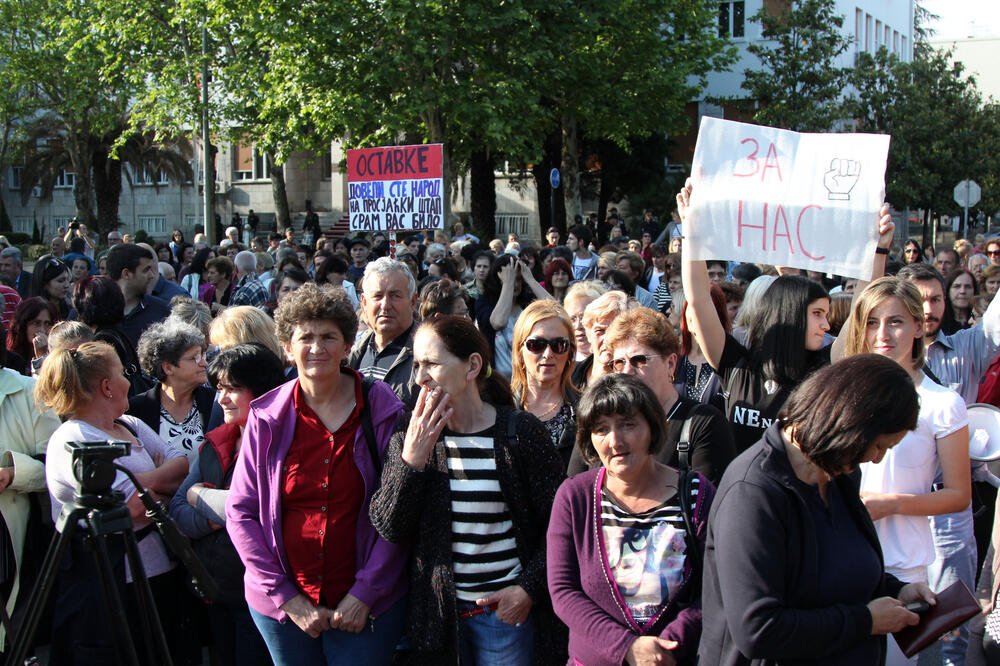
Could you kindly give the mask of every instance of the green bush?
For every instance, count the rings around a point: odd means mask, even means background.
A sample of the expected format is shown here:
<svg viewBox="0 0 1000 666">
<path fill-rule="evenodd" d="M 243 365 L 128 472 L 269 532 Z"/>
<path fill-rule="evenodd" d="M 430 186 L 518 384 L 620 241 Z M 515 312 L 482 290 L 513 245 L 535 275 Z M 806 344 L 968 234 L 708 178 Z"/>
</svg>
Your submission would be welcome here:
<svg viewBox="0 0 1000 666">
<path fill-rule="evenodd" d="M 36 261 L 41 257 L 51 251 L 49 245 L 35 244 L 23 244 L 18 246 L 22 254 L 23 261 Z"/>
</svg>

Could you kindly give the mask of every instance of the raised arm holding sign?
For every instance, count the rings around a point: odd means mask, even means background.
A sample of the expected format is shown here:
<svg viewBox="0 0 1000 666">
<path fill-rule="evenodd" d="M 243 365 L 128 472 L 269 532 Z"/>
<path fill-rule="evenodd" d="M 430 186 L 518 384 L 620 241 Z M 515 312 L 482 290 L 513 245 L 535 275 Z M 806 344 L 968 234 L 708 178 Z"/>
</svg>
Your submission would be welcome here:
<svg viewBox="0 0 1000 666">
<path fill-rule="evenodd" d="M 711 301 L 706 263 L 686 250 L 682 256 L 682 277 L 688 305 L 686 314 L 689 327 L 707 359 L 722 379 L 726 398 L 726 412 L 733 427 L 738 451 L 747 448 L 774 422 L 784 402 L 795 386 L 811 372 L 840 354 L 840 340 L 835 343 L 836 349 L 823 348 L 823 339 L 828 329 L 829 297 L 820 285 L 800 276 L 784 276 L 774 282 L 759 303 L 760 314 L 751 319 L 746 347 L 725 332 Z M 872 213 L 868 213 L 868 232 L 874 239 L 868 261 L 869 271 L 865 278 L 879 277 L 884 271 L 887 249 L 891 243 L 894 229 L 887 205 L 877 206 L 876 225 L 872 225 Z M 691 216 L 693 184 L 690 178 L 677 197 L 677 207 L 687 234 L 703 238 L 705 218 L 695 219 Z M 860 293 L 864 286 L 860 284 L 855 293 Z"/>
</svg>

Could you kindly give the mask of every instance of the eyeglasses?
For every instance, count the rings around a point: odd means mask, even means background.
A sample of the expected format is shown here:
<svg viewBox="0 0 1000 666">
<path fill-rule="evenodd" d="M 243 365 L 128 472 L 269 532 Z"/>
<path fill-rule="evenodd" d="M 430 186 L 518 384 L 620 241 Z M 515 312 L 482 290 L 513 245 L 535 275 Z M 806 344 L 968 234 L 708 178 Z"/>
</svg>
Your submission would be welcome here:
<svg viewBox="0 0 1000 666">
<path fill-rule="evenodd" d="M 193 356 L 179 358 L 179 361 L 192 361 L 196 363 L 200 363 L 207 358 L 203 352 L 200 352 Z"/>
<path fill-rule="evenodd" d="M 995 250 L 991 251 L 988 251 L 986 254 L 990 256 L 1000 255 L 1000 250 Z"/>
<path fill-rule="evenodd" d="M 564 354 L 568 352 L 570 345 L 570 340 L 565 337 L 550 339 L 538 337 L 533 337 L 525 340 L 524 347 L 530 352 L 536 354 L 540 354 L 544 352 L 547 347 L 551 347 L 554 354 Z"/>
<path fill-rule="evenodd" d="M 636 369 L 643 369 L 648 363 L 651 358 L 662 358 L 662 355 L 648 354 L 639 354 L 629 357 L 613 359 L 609 365 L 612 367 L 615 372 L 621 372 L 625 369 L 626 363 Z"/>
</svg>

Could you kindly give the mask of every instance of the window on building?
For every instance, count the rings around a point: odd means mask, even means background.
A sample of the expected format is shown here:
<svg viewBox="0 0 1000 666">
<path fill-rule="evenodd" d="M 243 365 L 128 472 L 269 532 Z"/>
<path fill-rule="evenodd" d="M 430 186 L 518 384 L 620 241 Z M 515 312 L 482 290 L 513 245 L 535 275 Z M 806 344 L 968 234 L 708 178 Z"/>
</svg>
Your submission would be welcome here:
<svg viewBox="0 0 1000 666">
<path fill-rule="evenodd" d="M 13 232 L 18 233 L 31 234 L 33 231 L 33 218 L 29 217 L 14 217 L 12 221 L 12 226 Z"/>
<path fill-rule="evenodd" d="M 742 38 L 745 34 L 745 2 L 742 0 L 727 0 L 719 3 L 718 26 L 718 33 L 720 37 L 730 36 L 734 38 Z"/>
<path fill-rule="evenodd" d="M 21 186 L 21 176 L 23 167 L 19 166 L 13 166 L 9 168 L 8 186 L 10 190 L 15 191 L 20 190 Z"/>
<path fill-rule="evenodd" d="M 270 179 L 270 170 L 266 152 L 259 151 L 255 146 L 253 150 L 253 171 L 252 175 L 253 179 Z"/>
<path fill-rule="evenodd" d="M 872 22 L 873 20 L 870 14 L 866 14 L 865 25 L 865 36 L 864 47 L 865 51 L 870 52 L 872 51 Z"/>
<path fill-rule="evenodd" d="M 332 179 L 332 153 L 328 151 L 321 157 L 322 165 L 322 176 L 323 180 L 328 180 Z"/>
<path fill-rule="evenodd" d="M 907 39 L 905 35 L 901 37 L 901 42 L 900 40 L 901 48 L 901 57 L 908 60 L 908 55 Z"/>
<path fill-rule="evenodd" d="M 253 168 L 254 164 L 252 144 L 239 143 L 233 145 L 233 180 L 251 180 L 253 177 Z"/>
<path fill-rule="evenodd" d="M 52 217 L 52 231 L 62 229 L 64 234 L 66 229 L 68 229 L 73 219 L 72 217 Z"/>
<path fill-rule="evenodd" d="M 133 170 L 133 183 L 136 185 L 169 185 L 169 180 L 163 169 L 158 169 L 154 171 L 144 168 L 137 168 Z"/>
<path fill-rule="evenodd" d="M 892 47 L 892 52 L 897 55 L 899 51 L 899 38 L 900 36 L 898 32 L 894 30 L 893 32 Z"/>
<path fill-rule="evenodd" d="M 67 171 L 63 168 L 56 177 L 54 188 L 73 188 L 75 184 L 75 173 L 71 171 Z"/>
<path fill-rule="evenodd" d="M 141 229 L 152 235 L 161 234 L 167 234 L 167 225 L 165 216 L 138 216 L 137 221 L 137 230 Z"/>
<path fill-rule="evenodd" d="M 883 44 L 887 49 L 890 47 L 892 30 L 887 24 L 884 28 Z"/>
<path fill-rule="evenodd" d="M 855 44 L 858 49 L 863 43 L 863 36 L 864 32 L 863 28 L 864 24 L 864 12 L 860 9 L 856 9 L 855 23 Z"/>
<path fill-rule="evenodd" d="M 879 20 L 875 20 L 875 26 L 874 45 L 876 50 L 881 44 L 882 26 L 882 22 Z"/>
</svg>

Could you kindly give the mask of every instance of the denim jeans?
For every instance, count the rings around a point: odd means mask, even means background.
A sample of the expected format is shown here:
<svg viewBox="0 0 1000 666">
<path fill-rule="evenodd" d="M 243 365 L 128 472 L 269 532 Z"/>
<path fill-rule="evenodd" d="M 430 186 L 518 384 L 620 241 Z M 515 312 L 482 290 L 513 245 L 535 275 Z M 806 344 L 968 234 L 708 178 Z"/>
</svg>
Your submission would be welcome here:
<svg viewBox="0 0 1000 666">
<path fill-rule="evenodd" d="M 532 665 L 534 634 L 534 619 L 532 615 L 519 627 L 509 625 L 498 619 L 495 612 L 489 612 L 459 620 L 459 638 L 460 660 L 462 666 L 528 666 Z M 459 601 L 458 606 L 459 613 L 477 606 L 475 604 Z"/>
<path fill-rule="evenodd" d="M 958 580 L 962 580 L 971 590 L 975 589 L 977 554 L 971 506 L 960 512 L 930 517 L 935 549 L 935 560 L 928 568 L 928 583 L 933 591 L 939 592 Z M 961 625 L 959 637 L 951 636 L 940 642 L 943 666 L 964 666 L 969 637 L 968 623 Z"/>
<path fill-rule="evenodd" d="M 385 666 L 391 663 L 394 650 L 403 632 L 407 603 L 405 596 L 357 634 L 334 629 L 324 631 L 319 638 L 312 638 L 289 619 L 281 623 L 250 608 L 251 615 L 266 643 L 275 666 L 300 666 L 322 664 L 329 666 L 354 666 L 360 664 L 367 666 Z"/>
</svg>

